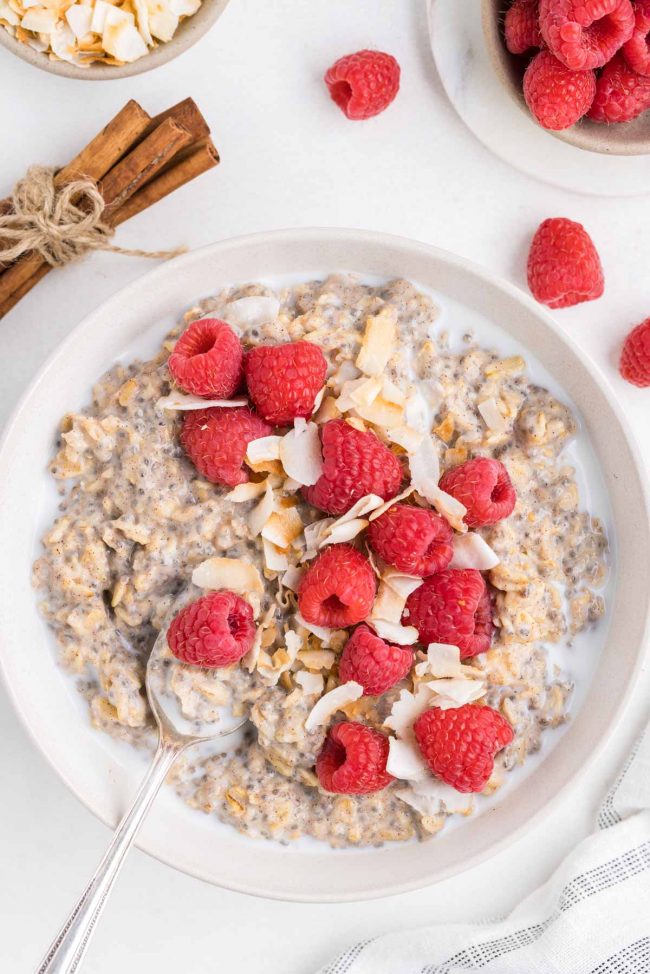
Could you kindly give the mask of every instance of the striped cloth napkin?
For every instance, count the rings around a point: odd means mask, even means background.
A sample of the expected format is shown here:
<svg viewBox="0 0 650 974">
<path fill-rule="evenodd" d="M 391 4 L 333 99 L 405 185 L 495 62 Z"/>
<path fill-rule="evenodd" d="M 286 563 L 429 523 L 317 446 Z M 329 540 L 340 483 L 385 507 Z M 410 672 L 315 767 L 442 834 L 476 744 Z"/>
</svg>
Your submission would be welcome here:
<svg viewBox="0 0 650 974">
<path fill-rule="evenodd" d="M 354 945 L 322 970 L 320 974 L 456 974 L 479 971 L 483 974 L 650 974 L 650 725 L 634 750 L 599 811 L 597 831 L 582 842 L 560 866 L 548 882 L 525 899 L 507 918 L 497 923 L 433 925 L 413 931 L 392 933 Z"/>
</svg>

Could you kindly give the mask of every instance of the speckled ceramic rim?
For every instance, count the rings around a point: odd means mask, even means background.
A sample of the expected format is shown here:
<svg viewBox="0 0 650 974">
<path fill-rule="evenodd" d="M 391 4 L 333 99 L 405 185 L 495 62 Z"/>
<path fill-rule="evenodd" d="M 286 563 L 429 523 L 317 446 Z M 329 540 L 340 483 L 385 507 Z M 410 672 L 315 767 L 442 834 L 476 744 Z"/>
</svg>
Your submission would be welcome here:
<svg viewBox="0 0 650 974">
<path fill-rule="evenodd" d="M 40 749 L 73 792 L 107 825 L 114 826 L 146 769 L 141 754 L 89 727 L 86 704 L 58 669 L 49 634 L 37 611 L 29 575 L 41 528 L 37 514 L 48 489 L 45 465 L 51 453 L 57 417 L 87 401 L 92 383 L 143 332 L 151 347 L 161 337 L 190 303 L 226 284 L 280 275 L 345 270 L 383 277 L 404 276 L 486 315 L 531 350 L 574 400 L 602 467 L 612 511 L 619 577 L 626 578 L 612 597 L 609 634 L 585 704 L 572 721 L 561 742 L 520 785 L 513 784 L 499 805 L 426 843 L 391 844 L 381 849 L 333 851 L 313 844 L 307 848 L 248 840 L 191 811 L 168 789 L 163 789 L 141 834 L 140 847 L 164 862 L 202 879 L 238 891 L 280 899 L 335 902 L 401 893 L 445 879 L 477 864 L 514 842 L 575 786 L 615 731 L 639 671 L 648 619 L 647 579 L 650 574 L 650 513 L 638 449 L 631 443 L 625 420 L 604 378 L 536 303 L 513 286 L 455 256 L 410 240 L 353 230 L 299 229 L 242 237 L 204 248 L 164 265 L 117 294 L 86 318 L 67 338 L 36 377 L 9 422 L 0 453 L 0 658 L 5 681 L 17 712 Z"/>
<path fill-rule="evenodd" d="M 50 73 L 69 78 L 88 81 L 107 81 L 130 77 L 150 71 L 172 60 L 190 48 L 208 31 L 221 15 L 228 4 L 229 0 L 203 0 L 202 5 L 196 13 L 182 22 L 171 41 L 160 44 L 142 58 L 130 64 L 114 67 L 106 65 L 94 64 L 86 68 L 80 68 L 67 62 L 58 60 L 50 60 L 47 55 L 34 50 L 27 45 L 15 40 L 4 27 L 0 26 L 0 44 L 17 56 L 35 67 Z"/>
<path fill-rule="evenodd" d="M 650 153 L 650 111 L 632 122 L 613 125 L 603 125 L 585 119 L 565 130 L 559 131 L 548 131 L 549 135 L 577 148 L 592 152 L 613 155 L 639 156 Z M 507 51 L 501 34 L 500 21 L 507 6 L 507 0 L 482 0 L 482 15 L 485 43 L 490 61 L 501 84 L 509 96 L 528 117 L 532 125 L 536 124 L 524 99 L 521 84 L 521 75 L 517 67 L 518 59 Z"/>
</svg>

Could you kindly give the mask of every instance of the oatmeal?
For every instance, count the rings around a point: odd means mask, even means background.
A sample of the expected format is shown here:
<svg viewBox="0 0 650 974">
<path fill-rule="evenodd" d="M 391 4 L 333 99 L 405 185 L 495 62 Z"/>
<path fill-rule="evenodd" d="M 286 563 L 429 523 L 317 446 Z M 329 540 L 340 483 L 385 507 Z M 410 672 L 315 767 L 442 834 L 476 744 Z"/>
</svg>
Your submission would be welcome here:
<svg viewBox="0 0 650 974">
<path fill-rule="evenodd" d="M 239 665 L 207 668 L 180 663 L 169 651 L 169 690 L 189 721 L 211 721 L 225 704 L 249 719 L 244 737 L 233 751 L 195 753 L 182 760 L 172 778 L 186 802 L 248 834 L 287 841 L 306 834 L 336 846 L 366 845 L 430 835 L 440 830 L 449 816 L 471 814 L 477 801 L 433 776 L 423 763 L 411 728 L 426 708 L 490 707 L 507 723 L 512 740 L 498 752 L 483 792 L 491 795 L 541 744 L 544 733 L 566 721 L 572 681 L 549 662 L 548 645 L 568 640 L 603 616 L 607 542 L 601 521 L 581 508 L 576 477 L 563 452 L 578 428 L 569 408 L 529 380 L 522 357 L 502 358 L 466 337 L 462 351 L 452 350 L 438 328 L 436 304 L 405 280 L 373 287 L 342 275 L 274 291 L 261 285 L 232 287 L 187 312 L 185 322 L 212 315 L 231 323 L 246 348 L 306 340 L 323 350 L 328 370 L 312 418 L 260 432 L 248 444 L 241 480 L 230 487 L 210 482 L 187 457 L 180 440 L 183 420 L 204 403 L 173 388 L 167 361 L 183 328 L 171 332 L 155 359 L 112 368 L 94 387 L 91 407 L 62 419 L 58 452 L 49 469 L 60 485 L 61 505 L 33 572 L 44 617 L 56 634 L 62 666 L 76 675 L 94 726 L 134 745 L 151 747 L 156 733 L 143 688 L 147 655 L 181 591 L 197 597 L 226 588 L 251 604 L 256 638 Z M 451 638 L 422 641 L 407 608 L 425 579 L 385 564 L 368 546 L 368 525 L 385 516 L 396 502 L 432 511 L 449 525 L 451 570 L 467 571 L 489 583 L 486 651 L 461 657 Z M 315 560 L 338 543 L 362 553 L 377 592 L 365 619 L 375 636 L 413 651 L 411 672 L 381 695 L 363 694 L 363 687 L 338 675 L 351 627 L 318 625 L 299 612 L 299 591 Z M 391 455 L 400 488 L 388 500 L 367 491 L 341 515 L 327 516 L 304 499 L 320 503 L 323 429 L 330 423 L 373 434 Z M 332 730 L 343 719 L 388 737 L 388 770 L 397 780 L 367 795 L 329 793 L 314 769 Z M 467 507 L 438 486 L 440 476 L 477 457 L 500 461 L 517 496 L 514 510 L 500 521 L 466 529 Z"/>
</svg>

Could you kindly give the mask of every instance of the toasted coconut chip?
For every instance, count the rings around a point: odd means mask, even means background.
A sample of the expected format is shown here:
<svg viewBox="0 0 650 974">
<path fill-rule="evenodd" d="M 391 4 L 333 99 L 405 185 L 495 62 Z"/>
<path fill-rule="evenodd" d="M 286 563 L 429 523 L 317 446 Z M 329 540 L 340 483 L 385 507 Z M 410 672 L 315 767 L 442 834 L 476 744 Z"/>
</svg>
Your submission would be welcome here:
<svg viewBox="0 0 650 974">
<path fill-rule="evenodd" d="M 300 612 L 295 613 L 296 622 L 319 639 L 325 648 L 329 647 L 334 636 L 339 630 L 324 627 L 313 624 L 306 621 Z"/>
<path fill-rule="evenodd" d="M 329 379 L 328 384 L 332 387 L 337 388 L 341 390 L 344 383 L 360 377 L 360 371 L 349 358 L 340 363 L 338 368 Z"/>
<path fill-rule="evenodd" d="M 440 477 L 440 463 L 438 449 L 431 436 L 426 435 L 415 453 L 409 455 L 409 463 L 412 485 L 428 502 L 432 504 L 439 490 L 438 484 Z"/>
<path fill-rule="evenodd" d="M 319 673 L 312 673 L 305 671 L 300 671 L 295 674 L 294 680 L 302 689 L 306 695 L 321 695 L 324 689 L 324 677 Z"/>
<path fill-rule="evenodd" d="M 373 510 L 369 517 L 369 521 L 374 521 L 388 510 L 395 504 L 400 502 L 412 494 L 414 490 L 414 486 L 409 486 L 408 488 L 389 501 L 384 502 Z"/>
<path fill-rule="evenodd" d="M 402 407 L 389 402 L 384 399 L 380 396 L 377 396 L 370 405 L 359 405 L 355 407 L 356 413 L 364 420 L 377 426 L 384 428 L 390 428 L 402 425 L 404 420 L 404 411 Z"/>
<path fill-rule="evenodd" d="M 265 565 L 268 570 L 274 572 L 284 572 L 290 567 L 288 558 L 286 553 L 266 538 L 262 538 L 263 550 Z"/>
<path fill-rule="evenodd" d="M 246 453 L 246 462 L 250 465 L 254 465 L 270 461 L 276 461 L 280 460 L 280 442 L 282 437 L 275 435 L 271 435 L 255 439 L 249 442 Z"/>
<path fill-rule="evenodd" d="M 416 628 L 411 626 L 404 626 L 383 619 L 369 618 L 369 623 L 380 638 L 384 639 L 392 643 L 405 646 L 414 644 L 418 639 L 418 632 Z"/>
<path fill-rule="evenodd" d="M 253 295 L 236 299 L 226 304 L 221 313 L 226 321 L 235 328 L 248 328 L 257 327 L 273 321 L 277 318 L 280 308 L 280 301 L 274 296 Z"/>
<path fill-rule="evenodd" d="M 434 693 L 430 706 L 445 709 L 453 709 L 475 701 L 484 696 L 486 692 L 485 683 L 481 680 L 455 679 L 441 679 L 426 682 L 426 686 Z"/>
<path fill-rule="evenodd" d="M 322 474 L 323 470 L 323 459 L 318 426 L 312 422 L 299 424 L 297 420 L 295 427 L 281 438 L 279 446 L 279 457 L 287 475 L 302 485 L 310 486 L 316 483 Z"/>
<path fill-rule="evenodd" d="M 472 532 L 462 535 L 455 535 L 453 539 L 453 556 L 449 567 L 453 569 L 474 569 L 480 571 L 487 571 L 497 566 L 501 561 L 493 550 L 479 534 Z"/>
<path fill-rule="evenodd" d="M 439 678 L 454 678 L 462 676 L 463 670 L 460 658 L 460 651 L 458 647 L 450 644 L 436 643 L 430 643 L 427 649 L 427 659 L 416 665 L 415 671 L 418 676 L 423 676 L 428 673 Z"/>
<path fill-rule="evenodd" d="M 225 494 L 223 499 L 235 503 L 243 503 L 258 498 L 268 490 L 268 478 L 258 482 L 250 481 L 246 483 L 236 485 L 232 490 Z"/>
<path fill-rule="evenodd" d="M 395 405 L 404 406 L 406 402 L 406 395 L 403 390 L 385 375 L 382 375 L 382 398 L 386 401 Z"/>
<path fill-rule="evenodd" d="M 282 585 L 292 591 L 297 593 L 299 589 L 300 583 L 305 573 L 306 568 L 298 566 L 290 566 L 281 578 Z"/>
<path fill-rule="evenodd" d="M 394 794 L 400 799 L 422 815 L 435 817 L 443 812 L 452 813 L 469 814 L 473 808 L 474 800 L 472 795 L 460 793 L 450 786 L 430 775 L 414 782 L 407 788 L 395 790 Z"/>
<path fill-rule="evenodd" d="M 341 524 L 354 519 L 365 516 L 383 505 L 383 500 L 379 495 L 373 494 L 368 494 L 359 499 L 349 510 L 339 517 L 336 523 Z"/>
<path fill-rule="evenodd" d="M 490 398 L 483 401 L 478 404 L 478 410 L 489 429 L 497 433 L 502 433 L 506 431 L 508 427 L 505 419 L 499 410 L 497 402 L 494 398 Z"/>
<path fill-rule="evenodd" d="M 415 453 L 421 444 L 424 437 L 424 434 L 405 424 L 386 430 L 386 436 L 389 441 L 396 444 L 404 449 L 408 453 Z"/>
<path fill-rule="evenodd" d="M 303 533 L 303 523 L 299 512 L 296 507 L 274 510 L 262 528 L 262 537 L 282 549 L 288 548 L 297 537 Z"/>
<path fill-rule="evenodd" d="M 269 628 L 274 618 L 275 610 L 275 606 L 271 606 L 260 621 L 257 627 L 253 644 L 248 652 L 243 658 L 242 662 L 248 672 L 252 672 L 256 667 L 260 653 L 264 631 Z"/>
<path fill-rule="evenodd" d="M 66 19 L 77 40 L 82 40 L 91 30 L 92 10 L 90 6 L 75 3 L 68 8 L 65 14 Z"/>
<path fill-rule="evenodd" d="M 335 688 L 322 696 L 316 703 L 305 721 L 305 730 L 309 733 L 318 727 L 323 725 L 341 708 L 359 699 L 363 694 L 363 687 L 355 681 L 350 681 Z"/>
<path fill-rule="evenodd" d="M 265 491 L 264 495 L 260 501 L 251 512 L 248 519 L 248 525 L 252 537 L 256 537 L 261 534 L 265 526 L 271 517 L 274 511 L 275 499 L 274 492 L 270 483 L 270 477 L 265 480 Z"/>
<path fill-rule="evenodd" d="M 313 522 L 305 526 L 304 531 L 305 548 L 304 559 L 309 560 L 315 557 L 322 543 L 327 538 L 330 529 L 335 522 L 334 518 L 328 517 Z"/>
<path fill-rule="evenodd" d="M 181 411 L 194 410 L 217 407 L 222 408 L 232 408 L 246 406 L 248 402 L 246 398 L 242 397 L 227 400 L 202 398 L 198 396 L 186 394 L 174 391 L 169 396 L 159 398 L 155 406 L 158 410 Z M 74 8 L 70 8 L 69 12 Z"/>
<path fill-rule="evenodd" d="M 293 494 L 297 492 L 302 485 L 297 481 L 292 478 L 288 477 L 282 482 L 282 489 L 285 493 L 289 494 Z"/>
<path fill-rule="evenodd" d="M 344 412 L 361 407 L 369 407 L 381 391 L 382 382 L 378 377 L 363 377 L 345 382 L 342 387 L 341 394 L 337 400 L 337 405 L 340 411 Z"/>
<path fill-rule="evenodd" d="M 338 407 L 337 402 L 332 396 L 326 396 L 321 403 L 312 417 L 314 422 L 320 425 L 332 420 L 340 418 L 341 412 Z"/>
<path fill-rule="evenodd" d="M 381 620 L 399 625 L 405 607 L 406 597 L 401 595 L 381 580 L 369 620 L 373 626 Z"/>
<path fill-rule="evenodd" d="M 467 532 L 468 528 L 463 519 L 467 511 L 464 505 L 449 494 L 439 489 L 438 490 L 433 501 L 433 505 L 438 513 L 444 517 L 456 531 L 463 533 Z"/>
<path fill-rule="evenodd" d="M 386 765 L 386 770 L 397 779 L 406 780 L 413 780 L 427 776 L 429 772 L 428 766 L 413 737 L 409 735 L 408 739 L 389 738 L 389 754 Z"/>
<path fill-rule="evenodd" d="M 414 721 L 431 705 L 432 692 L 425 686 L 420 686 L 414 694 L 404 689 L 400 691 L 399 699 L 394 702 L 390 714 L 384 723 L 389 728 L 395 732 L 398 738 L 407 740 L 411 738 Z"/>
<path fill-rule="evenodd" d="M 298 659 L 307 669 L 316 670 L 330 670 L 336 658 L 333 651 L 326 649 L 319 649 L 317 650 L 303 650 L 298 655 Z"/>
<path fill-rule="evenodd" d="M 374 376 L 382 373 L 386 366 L 393 352 L 396 338 L 396 313 L 392 307 L 386 307 L 376 315 L 367 318 L 361 348 L 356 360 L 356 366 L 367 375 Z"/>
<path fill-rule="evenodd" d="M 405 404 L 405 421 L 408 426 L 425 435 L 430 433 L 432 425 L 432 410 L 423 394 L 418 388 L 414 388 L 408 397 Z"/>
<path fill-rule="evenodd" d="M 393 567 L 388 567 L 384 572 L 382 577 L 385 584 L 406 600 L 408 596 L 423 584 L 423 578 L 403 573 Z"/>
<path fill-rule="evenodd" d="M 262 579 L 258 570 L 253 564 L 236 558 L 218 557 L 211 557 L 197 566 L 192 573 L 192 581 L 197 587 L 210 590 L 218 590 L 225 589 L 243 595 L 254 593 L 262 594 L 264 590 Z"/>
<path fill-rule="evenodd" d="M 369 522 L 365 519 L 361 518 L 355 518 L 355 519 L 342 523 L 335 524 L 321 543 L 320 547 L 331 544 L 337 544 L 351 541 L 367 527 Z"/>
<path fill-rule="evenodd" d="M 314 403 L 312 411 L 312 417 L 319 409 L 323 401 L 328 386 L 324 385 L 317 394 L 314 400 Z"/>
<path fill-rule="evenodd" d="M 290 630 L 284 634 L 285 645 L 277 648 L 271 657 L 266 654 L 260 656 L 257 668 L 266 683 L 271 686 L 276 685 L 281 675 L 290 669 L 295 661 L 302 646 L 302 641 L 298 634 Z"/>
</svg>

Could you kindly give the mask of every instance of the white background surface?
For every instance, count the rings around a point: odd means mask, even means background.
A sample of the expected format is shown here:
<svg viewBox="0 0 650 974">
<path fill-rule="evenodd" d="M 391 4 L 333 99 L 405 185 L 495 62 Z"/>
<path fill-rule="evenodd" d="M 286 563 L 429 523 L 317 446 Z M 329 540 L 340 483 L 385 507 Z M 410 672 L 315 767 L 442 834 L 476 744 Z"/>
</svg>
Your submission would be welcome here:
<svg viewBox="0 0 650 974">
<path fill-rule="evenodd" d="M 626 410 L 646 457 L 650 456 L 649 394 L 620 381 L 614 370 L 621 339 L 631 326 L 649 315 L 650 199 L 611 200 L 572 195 L 534 182 L 491 156 L 467 131 L 447 103 L 430 58 L 423 0 L 234 0 L 214 30 L 186 55 L 152 74 L 110 83 L 80 83 L 45 75 L 0 50 L 0 99 L 3 115 L 2 196 L 30 162 L 64 163 L 132 96 L 152 113 L 189 94 L 195 97 L 209 120 L 223 161 L 219 168 L 119 230 L 118 241 L 126 246 L 156 249 L 185 243 L 193 247 L 240 233 L 285 226 L 336 225 L 375 229 L 418 238 L 463 254 L 525 287 L 525 253 L 532 233 L 543 217 L 564 215 L 584 222 L 597 243 L 605 267 L 606 293 L 601 301 L 556 313 L 556 318 L 595 361 Z M 350 942 L 389 930 L 436 921 L 489 918 L 508 910 L 544 877 L 590 828 L 599 799 L 646 714 L 650 677 L 647 666 L 625 723 L 588 779 L 543 825 L 492 862 L 436 887 L 396 898 L 337 907 L 266 902 L 222 891 L 176 873 L 134 850 L 114 892 L 88 956 L 87 970 L 97 974 L 136 970 L 160 974 L 229 971 L 287 974 L 310 972 Z M 32 745 L 1 694 L 0 733 L 3 754 L 0 811 L 0 967 L 15 974 L 30 972 L 105 848 L 109 834 L 68 792 Z M 84 264 L 53 273 L 0 324 L 0 423 L 4 422 L 27 382 L 60 339 L 101 300 L 148 269 L 146 261 L 97 254 Z M 320 76 L 338 56 L 366 46 L 388 49 L 402 63 L 402 91 L 386 114 L 365 123 L 349 123 L 329 100 Z"/>
</svg>

